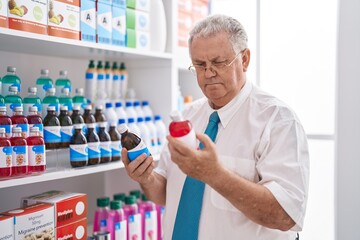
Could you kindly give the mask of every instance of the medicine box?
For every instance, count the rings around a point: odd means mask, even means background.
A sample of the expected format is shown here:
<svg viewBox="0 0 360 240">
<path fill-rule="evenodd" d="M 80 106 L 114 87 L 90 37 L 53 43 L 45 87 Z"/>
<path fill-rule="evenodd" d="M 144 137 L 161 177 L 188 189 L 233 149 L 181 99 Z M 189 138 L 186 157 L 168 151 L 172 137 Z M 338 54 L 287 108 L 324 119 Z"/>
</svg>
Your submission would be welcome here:
<svg viewBox="0 0 360 240">
<path fill-rule="evenodd" d="M 87 238 L 87 220 L 88 219 L 84 218 L 77 221 L 70 223 L 66 225 L 62 226 L 56 228 L 56 239 L 61 240 L 61 239 L 66 240 L 66 239 L 81 240 L 86 240 Z"/>
<path fill-rule="evenodd" d="M 80 40 L 80 0 L 49 0 L 48 7 L 48 35 L 66 38 Z"/>
<path fill-rule="evenodd" d="M 14 239 L 14 221 L 12 216 L 8 216 L 0 214 L 0 239 L 3 240 L 9 240 Z"/>
<path fill-rule="evenodd" d="M 133 30 L 134 29 L 127 29 L 126 38 L 126 46 L 130 48 L 133 48 L 145 50 L 149 50 L 150 48 L 150 36 L 149 32 Z"/>
<path fill-rule="evenodd" d="M 81 36 L 81 40 L 84 41 L 92 42 L 96 42 L 96 23 L 97 25 L 96 16 L 96 4 L 95 0 L 81 0 L 81 8 L 80 17 L 81 21 L 80 26 Z"/>
<path fill-rule="evenodd" d="M 12 210 L 3 213 L 1 214 L 7 215 L 13 217 L 14 236 L 15 237 L 11 239 L 17 240 L 32 239 L 33 235 L 38 239 L 55 239 L 55 232 L 54 208 L 52 204 L 41 203 L 25 207 Z"/>
<path fill-rule="evenodd" d="M 8 22 L 7 15 L 8 17 L 7 8 L 7 0 L 0 0 L 0 27 L 7 28 L 8 26 Z"/>
<path fill-rule="evenodd" d="M 110 1 L 108 2 L 98 1 L 97 4 L 97 41 L 98 43 L 107 44 L 111 44 L 112 36 L 112 7 Z"/>
<path fill-rule="evenodd" d="M 119 7 L 125 9 L 126 9 L 127 5 L 126 7 L 126 0 L 113 0 L 112 3 L 113 1 L 113 6 Z"/>
<path fill-rule="evenodd" d="M 47 0 L 39 0 L 35 1 L 23 0 L 11 0 L 7 1 L 1 0 L 4 5 L 1 7 L 5 7 L 7 9 L 8 17 L 8 26 L 9 28 L 23 31 L 36 33 L 41 34 L 47 34 Z"/>
<path fill-rule="evenodd" d="M 126 15 L 125 17 L 126 12 L 125 8 L 123 8 L 113 5 L 112 10 L 112 19 L 113 17 L 112 26 L 112 44 L 114 45 L 121 46 L 125 46 L 126 38 Z"/>
<path fill-rule="evenodd" d="M 55 221 L 56 227 L 63 226 L 86 217 L 88 208 L 87 203 L 87 198 L 86 194 L 80 193 L 71 193 L 59 191 L 49 191 L 43 193 L 27 197 L 22 198 L 22 206 L 27 206 L 31 205 L 35 203 L 46 203 L 54 205 L 54 211 L 53 213 L 55 217 Z"/>
<path fill-rule="evenodd" d="M 150 22 L 149 13 L 143 12 L 141 11 L 128 8 L 126 10 L 126 27 L 129 29 L 131 29 L 143 31 L 149 31 L 150 27 Z"/>
<path fill-rule="evenodd" d="M 150 1 L 152 0 L 127 0 L 127 8 L 136 9 L 142 11 L 149 12 L 150 8 Z"/>
</svg>

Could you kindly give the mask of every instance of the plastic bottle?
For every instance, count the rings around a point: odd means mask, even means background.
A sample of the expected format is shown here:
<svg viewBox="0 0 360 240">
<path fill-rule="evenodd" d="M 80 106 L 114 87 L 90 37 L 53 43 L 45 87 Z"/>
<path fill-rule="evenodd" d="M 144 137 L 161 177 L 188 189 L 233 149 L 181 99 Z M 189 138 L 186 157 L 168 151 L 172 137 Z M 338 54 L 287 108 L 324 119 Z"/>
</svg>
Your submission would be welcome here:
<svg viewBox="0 0 360 240">
<path fill-rule="evenodd" d="M 110 126 L 109 131 L 109 133 L 111 141 L 111 161 L 120 161 L 121 157 L 121 136 L 119 132 L 117 131 L 116 124 L 112 123 Z"/>
<path fill-rule="evenodd" d="M 136 111 L 134 110 L 133 103 L 132 101 L 126 101 L 125 105 L 125 109 L 124 109 L 128 119 L 130 118 L 134 118 L 132 119 L 137 120 L 137 116 L 138 118 Z"/>
<path fill-rule="evenodd" d="M 85 129 L 85 134 L 87 134 L 88 123 L 89 124 L 94 124 L 95 127 L 95 123 L 96 121 L 94 115 L 91 113 L 92 107 L 91 105 L 86 105 L 84 111 L 83 115 L 82 116 L 84 120 L 85 126 L 86 126 Z"/>
<path fill-rule="evenodd" d="M 191 122 L 189 120 L 185 120 L 182 115 L 180 111 L 174 110 L 170 115 L 172 121 L 169 126 L 169 132 L 171 136 L 176 138 L 180 140 L 185 143 L 192 148 L 197 149 L 198 147 L 195 131 L 193 130 Z"/>
<path fill-rule="evenodd" d="M 96 99 L 99 100 L 105 99 L 107 96 L 106 92 L 105 77 L 105 72 L 104 68 L 102 64 L 102 61 L 98 61 L 97 68 L 97 74 L 96 91 L 97 91 L 96 95 Z"/>
<path fill-rule="evenodd" d="M 118 122 L 119 120 L 120 119 L 124 119 L 126 124 L 127 120 L 127 115 L 122 106 L 122 102 L 118 101 L 120 102 L 116 102 L 115 105 L 115 111 L 117 116 Z"/>
<path fill-rule="evenodd" d="M 86 105 L 88 104 L 88 100 L 87 98 L 83 96 L 83 90 L 84 92 L 83 88 L 77 88 L 75 91 L 75 95 L 72 100 L 73 102 L 74 107 L 76 105 L 80 105 L 80 112 L 83 113 L 83 109 L 84 111 Z"/>
<path fill-rule="evenodd" d="M 44 139 L 41 137 L 40 132 L 38 127 L 34 127 L 30 128 L 30 135 L 26 140 L 28 145 L 29 167 L 29 173 L 41 173 L 45 171 L 46 167 L 46 163 L 45 144 Z"/>
<path fill-rule="evenodd" d="M 128 81 L 128 73 L 126 69 L 125 64 L 123 61 L 120 65 L 120 84 L 121 94 L 121 98 L 125 98 L 125 95 L 127 91 Z"/>
<path fill-rule="evenodd" d="M 141 214 L 142 224 L 142 239 L 145 240 L 150 240 L 154 239 L 156 240 L 158 237 L 158 228 L 157 223 L 158 225 L 157 216 L 157 211 L 156 206 L 153 202 L 149 201 L 145 195 L 146 194 L 141 194 L 142 201 L 138 203 L 139 209 L 139 213 Z"/>
<path fill-rule="evenodd" d="M 40 99 L 43 99 L 46 95 L 47 90 L 54 87 L 53 82 L 53 81 L 49 76 L 49 70 L 47 69 L 41 69 L 41 73 L 40 77 L 36 80 L 37 93 Z"/>
<path fill-rule="evenodd" d="M 107 126 L 110 126 L 111 124 L 115 124 L 115 126 L 117 125 L 118 121 L 117 115 L 115 111 L 111 102 L 107 102 L 105 106 L 106 106 L 105 112 L 104 113 L 107 120 L 108 124 Z M 109 127 L 107 127 L 106 130 L 108 131 Z"/>
<path fill-rule="evenodd" d="M 100 128 L 99 127 L 100 122 L 105 122 L 105 124 L 107 124 L 105 115 L 104 114 L 102 110 L 103 110 L 103 108 L 100 104 L 100 106 L 96 106 L 94 117 L 95 117 L 96 125 L 96 130 L 98 134 Z"/>
<path fill-rule="evenodd" d="M 167 129 L 160 115 L 155 115 L 155 119 L 154 123 L 156 127 L 157 131 L 158 143 L 158 152 L 160 153 L 165 145 L 166 141 Z"/>
<path fill-rule="evenodd" d="M 86 137 L 83 135 L 82 130 L 82 125 L 76 124 L 78 125 L 74 125 L 74 133 L 70 140 L 70 162 L 71 166 L 75 168 L 78 167 L 82 167 L 87 165 L 88 163 L 88 147 Z"/>
<path fill-rule="evenodd" d="M 10 141 L 6 136 L 6 129 L 1 127 L 0 130 L 0 178 L 4 178 L 9 177 L 12 175 L 12 149 Z"/>
<path fill-rule="evenodd" d="M 147 127 L 149 131 L 150 140 L 149 149 L 152 155 L 153 154 L 157 154 L 158 152 L 158 146 L 157 139 L 158 139 L 157 135 L 157 131 L 156 127 L 151 119 L 151 118 L 152 117 L 149 116 L 145 117 L 145 124 Z"/>
<path fill-rule="evenodd" d="M 137 118 L 142 117 L 140 118 L 144 118 L 144 113 L 141 107 L 140 102 L 141 101 L 135 100 L 133 104 L 133 106 L 137 116 Z"/>
<path fill-rule="evenodd" d="M 22 100 L 20 96 L 19 97 L 18 87 L 14 86 L 10 86 L 9 89 L 9 94 L 5 96 L 4 100 L 5 102 L 6 107 L 7 115 L 11 116 L 13 113 L 14 108 L 20 106 L 22 107 Z"/>
<path fill-rule="evenodd" d="M 20 105 L 20 107 L 15 107 L 13 114 L 11 117 L 12 125 L 12 129 L 15 127 L 20 127 L 21 129 L 21 134 L 23 138 L 27 138 L 29 135 L 29 129 L 28 120 L 23 114 L 23 109 Z"/>
<path fill-rule="evenodd" d="M 59 100 L 57 96 L 55 96 L 56 90 L 55 88 L 49 88 L 47 91 L 46 95 L 42 102 L 42 117 L 44 118 L 47 114 L 47 110 L 48 106 L 52 106 L 55 107 L 55 112 L 57 116 L 59 113 Z"/>
<path fill-rule="evenodd" d="M 95 211 L 94 215 L 94 219 L 93 232 L 103 232 L 107 231 L 108 220 L 108 216 L 110 199 L 109 197 L 102 197 L 97 199 L 97 208 Z"/>
<path fill-rule="evenodd" d="M 108 61 L 106 61 L 105 64 L 105 88 L 107 93 L 111 93 L 112 91 L 112 86 L 113 72 L 111 68 L 110 62 Z M 108 97 L 112 96 L 110 95 L 112 94 L 108 94 Z"/>
<path fill-rule="evenodd" d="M 135 189 L 136 190 L 131 190 L 129 191 L 129 195 L 131 195 L 135 196 L 136 200 L 137 205 L 138 204 L 141 203 L 141 190 Z"/>
<path fill-rule="evenodd" d="M 74 129 L 75 127 L 76 126 L 80 126 L 78 127 L 82 128 L 83 133 L 85 133 L 85 127 L 84 120 L 81 114 L 80 113 L 80 108 L 77 104 L 77 106 L 74 106 L 73 111 L 71 115 L 72 125 L 73 123 Z"/>
<path fill-rule="evenodd" d="M 151 142 L 150 131 L 146 125 L 144 121 L 144 118 L 140 117 L 138 117 L 137 125 L 140 130 L 140 137 L 144 140 L 145 144 L 151 148 Z"/>
<path fill-rule="evenodd" d="M 96 87 L 97 72 L 95 68 L 94 60 L 90 60 L 88 67 L 85 74 L 85 98 L 86 98 L 92 102 L 94 102 L 95 101 Z"/>
<path fill-rule="evenodd" d="M 28 160 L 27 143 L 26 139 L 21 135 L 21 128 L 19 127 L 14 127 L 12 130 L 13 135 L 10 139 L 10 141 L 12 148 L 12 175 L 16 176 L 28 174 Z"/>
<path fill-rule="evenodd" d="M 110 232 L 111 236 L 111 240 L 126 240 L 127 234 L 127 222 L 125 218 L 124 212 L 122 208 L 122 203 L 123 202 L 114 200 L 110 202 L 110 210 L 108 213 L 108 232 Z"/>
<path fill-rule="evenodd" d="M 165 207 L 161 205 L 156 205 L 157 213 L 157 219 L 158 225 L 157 223 L 158 229 L 158 239 L 156 240 L 162 240 L 164 239 L 163 236 L 164 235 L 163 230 L 163 219 L 164 215 Z"/>
<path fill-rule="evenodd" d="M 153 112 L 150 106 L 148 101 L 147 100 L 143 100 L 145 101 L 142 101 L 142 110 L 144 114 L 145 118 L 148 117 L 152 118 L 150 119 L 153 120 L 154 118 Z"/>
<path fill-rule="evenodd" d="M 40 135 L 41 136 L 43 136 L 43 123 L 42 119 L 39 114 L 38 112 L 38 108 L 35 106 L 31 106 L 33 107 L 29 107 L 29 113 L 27 117 L 29 126 L 29 130 L 30 129 L 33 127 L 38 127 Z"/>
<path fill-rule="evenodd" d="M 121 145 L 128 150 L 128 157 L 130 161 L 132 161 L 138 157 L 140 155 L 144 153 L 149 157 L 150 153 L 144 142 L 140 137 L 133 133 L 129 131 L 128 127 L 124 124 L 122 124 L 118 126 L 119 131 L 121 135 Z"/>
<path fill-rule="evenodd" d="M 59 98 L 59 101 L 60 107 L 63 106 L 67 106 L 69 114 L 71 114 L 73 109 L 73 101 L 71 97 L 69 95 L 69 88 L 62 88 L 61 90 L 61 94 Z"/>
<path fill-rule="evenodd" d="M 133 118 L 128 118 L 128 127 L 130 130 L 132 132 L 141 137 L 141 131 L 137 124 L 135 123 L 135 119 Z"/>
<path fill-rule="evenodd" d="M 99 131 L 98 135 L 100 140 L 100 146 L 101 156 L 100 163 L 106 163 L 111 161 L 111 142 L 110 135 L 106 132 L 105 128 L 107 124 L 105 123 L 107 122 L 99 122 Z"/>
<path fill-rule="evenodd" d="M 95 123 L 87 123 L 87 129 L 86 138 L 88 145 L 88 165 L 95 165 L 100 163 L 101 154 L 100 147 L 100 140 L 95 130 Z"/>
<path fill-rule="evenodd" d="M 8 66 L 7 69 L 7 74 L 3 77 L 1 81 L 2 83 L 2 95 L 5 96 L 9 95 L 10 93 L 10 86 L 15 86 L 17 90 L 17 92 L 20 92 L 21 90 L 21 80 L 19 76 L 17 75 L 16 74 L 16 68 L 12 66 Z"/>
<path fill-rule="evenodd" d="M 61 129 L 59 120 L 56 115 L 55 106 L 48 106 L 47 109 L 47 114 L 45 117 L 43 122 L 44 126 L 44 137 L 46 149 L 56 149 L 60 147 L 61 147 Z"/>
<path fill-rule="evenodd" d="M 6 107 L 4 106 L 0 106 L 0 126 L 1 128 L 5 128 L 5 134 L 7 138 L 10 138 L 12 134 L 11 133 L 12 122 L 10 117 L 6 112 Z"/>
<path fill-rule="evenodd" d="M 71 81 L 69 80 L 67 74 L 69 73 L 65 70 L 61 70 L 59 73 L 60 76 L 59 77 L 56 81 L 55 84 L 56 91 L 56 95 L 58 98 L 61 94 L 61 89 L 64 88 L 69 88 L 69 92 L 71 95 L 72 90 L 71 85 Z"/>
<path fill-rule="evenodd" d="M 60 127 L 61 139 L 61 144 L 59 144 L 60 146 L 64 148 L 68 148 L 70 144 L 70 140 L 74 132 L 72 124 L 72 120 L 68 113 L 68 111 L 67 106 L 61 106 L 60 109 L 60 114 L 58 117 L 60 123 L 61 129 Z"/>
<path fill-rule="evenodd" d="M 112 84 L 112 98 L 113 100 L 117 100 L 120 99 L 121 95 L 120 82 L 120 72 L 118 68 L 117 62 L 113 62 L 112 69 L 113 73 Z"/>
<path fill-rule="evenodd" d="M 124 212 L 125 215 L 128 222 L 128 238 L 126 239 L 141 239 L 142 234 L 141 233 L 141 228 L 142 230 L 141 223 L 141 216 L 138 210 L 138 207 L 136 201 L 136 197 L 132 195 L 130 195 L 125 197 L 125 204 L 123 208 Z"/>
<path fill-rule="evenodd" d="M 39 112 L 41 113 L 42 109 L 41 110 L 42 104 L 40 97 L 37 96 L 37 88 L 35 87 L 31 87 L 29 88 L 28 89 L 28 96 L 24 97 L 23 100 L 24 114 L 25 116 L 29 115 L 29 107 L 36 106 Z"/>
</svg>

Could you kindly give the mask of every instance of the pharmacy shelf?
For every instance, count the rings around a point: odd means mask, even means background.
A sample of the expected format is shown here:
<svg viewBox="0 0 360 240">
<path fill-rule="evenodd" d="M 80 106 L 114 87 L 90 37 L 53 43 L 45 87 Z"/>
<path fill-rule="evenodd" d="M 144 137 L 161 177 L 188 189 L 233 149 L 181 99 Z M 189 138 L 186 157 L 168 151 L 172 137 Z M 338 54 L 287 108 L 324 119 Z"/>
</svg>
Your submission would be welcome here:
<svg viewBox="0 0 360 240">
<path fill-rule="evenodd" d="M 0 181 L 0 189 L 17 186 L 54 180 L 68 179 L 68 178 L 81 176 L 91 174 L 104 172 L 121 169 L 125 167 L 122 161 L 112 162 L 97 165 L 78 168 L 71 168 L 68 158 L 64 160 L 60 160 L 63 162 L 59 163 L 55 166 L 56 163 L 50 162 L 51 167 L 48 167 L 46 171 L 39 175 L 30 175 L 19 178 L 15 177 Z M 153 158 L 158 161 L 159 155 L 154 155 Z M 65 150 L 67 153 L 69 152 Z"/>
<path fill-rule="evenodd" d="M 11 52 L 32 54 L 46 56 L 50 56 L 70 58 L 75 58 L 88 59 L 101 56 L 110 60 L 118 58 L 135 59 L 157 59 L 172 60 L 173 55 L 169 53 L 149 51 L 150 50 L 142 50 L 110 45 L 87 42 L 38 34 L 27 32 L 3 28 L 0 28 L 0 51 L 6 51 Z"/>
</svg>

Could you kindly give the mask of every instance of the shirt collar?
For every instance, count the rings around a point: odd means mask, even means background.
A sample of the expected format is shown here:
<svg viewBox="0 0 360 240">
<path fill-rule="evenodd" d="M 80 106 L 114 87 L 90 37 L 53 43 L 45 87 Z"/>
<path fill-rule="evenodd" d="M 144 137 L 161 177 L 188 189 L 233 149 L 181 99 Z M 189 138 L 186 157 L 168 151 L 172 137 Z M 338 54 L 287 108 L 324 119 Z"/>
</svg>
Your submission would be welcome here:
<svg viewBox="0 0 360 240">
<path fill-rule="evenodd" d="M 235 98 L 233 99 L 227 104 L 223 107 L 217 110 L 221 123 L 222 127 L 225 128 L 232 118 L 236 112 L 242 105 L 248 97 L 250 94 L 253 87 L 252 83 L 248 81 L 246 81 L 243 87 Z M 215 110 L 211 108 L 209 104 L 208 105 L 208 110 L 207 110 L 209 115 Z"/>
</svg>

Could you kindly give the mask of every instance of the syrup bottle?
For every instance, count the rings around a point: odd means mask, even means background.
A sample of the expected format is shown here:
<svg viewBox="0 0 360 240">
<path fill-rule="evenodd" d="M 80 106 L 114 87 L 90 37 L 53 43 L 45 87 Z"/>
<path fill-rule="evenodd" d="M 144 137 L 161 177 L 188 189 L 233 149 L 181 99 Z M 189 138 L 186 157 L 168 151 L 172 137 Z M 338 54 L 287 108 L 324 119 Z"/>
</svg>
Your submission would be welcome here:
<svg viewBox="0 0 360 240">
<path fill-rule="evenodd" d="M 81 114 L 80 113 L 80 107 L 79 105 L 75 105 L 73 108 L 73 111 L 71 115 L 71 119 L 74 127 L 78 125 L 79 126 L 80 126 L 84 134 L 85 130 L 84 120 Z"/>
<path fill-rule="evenodd" d="M 180 111 L 176 110 L 170 114 L 172 121 L 169 126 L 169 132 L 171 136 L 177 138 L 187 144 L 191 147 L 195 149 L 197 149 L 198 146 L 195 132 L 192 128 L 192 126 L 189 120 L 185 120 L 182 115 Z"/>
<path fill-rule="evenodd" d="M 119 132 L 117 131 L 115 122 L 110 125 L 109 132 L 109 133 L 111 141 L 111 161 L 119 161 L 121 158 L 121 136 Z"/>
<path fill-rule="evenodd" d="M 68 113 L 68 106 L 61 106 L 60 109 L 60 114 L 58 118 L 59 118 L 61 129 L 60 127 L 61 139 L 61 147 L 66 148 L 68 148 L 70 143 L 70 140 L 73 134 L 73 129 L 72 122 L 71 118 Z"/>
<path fill-rule="evenodd" d="M 0 128 L 0 178 L 4 178 L 9 177 L 12 175 L 12 149 L 11 144 L 9 140 L 6 136 L 6 129 L 4 128 Z"/>
<path fill-rule="evenodd" d="M 101 152 L 100 151 L 100 140 L 95 130 L 95 123 L 88 123 L 87 125 L 87 129 L 86 138 L 88 145 L 88 165 L 95 165 L 100 163 Z"/>
<path fill-rule="evenodd" d="M 29 129 L 28 120 L 23 114 L 23 108 L 22 106 L 18 106 L 14 108 L 13 116 L 11 118 L 12 124 L 12 128 L 16 127 L 20 127 L 21 129 L 21 134 L 23 138 L 27 138 L 29 135 Z"/>
<path fill-rule="evenodd" d="M 22 129 L 19 127 L 14 127 L 12 130 L 13 134 L 11 138 L 10 137 L 10 141 L 12 148 L 12 174 L 15 176 L 24 175 L 28 173 L 28 160 L 27 143 L 26 139 L 23 137 L 21 133 Z"/>
<path fill-rule="evenodd" d="M 99 106 L 96 106 L 94 117 L 95 117 L 96 125 L 96 130 L 98 134 L 99 131 L 99 123 L 101 122 L 105 122 L 106 124 L 106 118 L 103 112 L 103 106 L 101 105 L 97 105 Z"/>
<path fill-rule="evenodd" d="M 86 137 L 83 135 L 82 130 L 82 126 L 80 125 L 74 125 L 74 133 L 70 140 L 70 162 L 71 166 L 75 168 L 78 167 L 82 167 L 87 165 L 88 163 L 88 147 Z"/>
<path fill-rule="evenodd" d="M 29 126 L 29 130 L 30 129 L 33 127 L 38 127 L 39 129 L 40 136 L 43 136 L 43 122 L 41 116 L 39 115 L 38 108 L 36 106 L 33 106 L 29 107 L 29 115 L 27 117 L 28 122 Z"/>
<path fill-rule="evenodd" d="M 6 107 L 4 106 L 0 106 L 0 126 L 1 128 L 5 128 L 5 134 L 7 138 L 10 138 L 11 136 L 11 127 L 12 123 L 11 118 L 7 115 L 6 111 Z"/>
<path fill-rule="evenodd" d="M 91 105 L 86 105 L 84 109 L 84 112 L 82 116 L 86 125 L 85 132 L 86 135 L 87 133 L 87 129 L 89 124 L 94 124 L 94 128 L 95 126 L 95 121 L 96 123 L 94 115 L 91 113 L 92 107 Z"/>
<path fill-rule="evenodd" d="M 111 161 L 111 142 L 110 135 L 106 132 L 105 128 L 107 124 L 106 122 L 100 122 L 99 125 L 99 133 L 98 133 L 100 141 L 100 146 L 101 156 L 100 163 L 106 163 Z"/>
<path fill-rule="evenodd" d="M 29 173 L 41 173 L 45 171 L 46 167 L 45 142 L 43 138 L 40 134 L 39 128 L 37 127 L 31 127 L 30 130 L 30 136 L 26 139 L 28 146 L 29 168 Z"/>
<path fill-rule="evenodd" d="M 121 135 L 121 145 L 128 150 L 128 157 L 130 161 L 131 161 L 135 160 L 138 156 L 144 153 L 148 156 L 151 155 L 146 145 L 142 139 L 134 133 L 130 132 L 128 128 L 125 124 L 118 125 L 118 129 Z"/>
<path fill-rule="evenodd" d="M 60 124 L 59 120 L 56 115 L 56 110 L 55 106 L 48 106 L 47 109 L 47 114 L 44 119 L 44 137 L 46 149 L 56 149 L 60 147 L 61 147 L 61 139 Z"/>
</svg>

